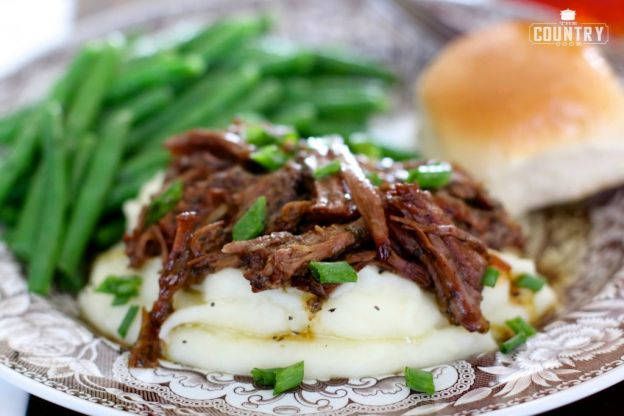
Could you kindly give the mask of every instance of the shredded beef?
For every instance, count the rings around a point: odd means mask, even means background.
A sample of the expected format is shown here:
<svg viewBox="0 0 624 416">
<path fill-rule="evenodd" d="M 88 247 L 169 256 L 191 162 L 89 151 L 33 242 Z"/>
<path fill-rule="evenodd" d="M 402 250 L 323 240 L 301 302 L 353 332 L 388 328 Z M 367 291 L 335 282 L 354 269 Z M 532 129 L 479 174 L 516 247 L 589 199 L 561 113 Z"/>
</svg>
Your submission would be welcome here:
<svg viewBox="0 0 624 416">
<path fill-rule="evenodd" d="M 383 261 L 389 257 L 391 243 L 390 245 L 389 233 L 385 218 L 383 203 L 377 190 L 366 177 L 362 169 L 356 159 L 345 144 L 338 140 L 334 140 L 331 145 L 332 150 L 342 163 L 342 167 L 341 174 L 351 191 L 353 199 L 370 232 L 376 247 L 379 259 Z"/>
<path fill-rule="evenodd" d="M 125 236 L 126 252 L 133 267 L 138 267 L 148 258 L 159 256 L 163 259 L 159 296 L 150 311 L 144 311 L 140 336 L 132 351 L 130 366 L 154 367 L 160 354 L 159 330 L 173 310 L 173 297 L 176 292 L 201 281 L 206 275 L 228 267 L 240 268 L 254 292 L 291 286 L 313 293 L 308 306 L 315 312 L 338 285 L 320 283 L 309 271 L 310 261 L 345 261 L 358 271 L 370 264 L 397 274 L 434 293 L 442 310 L 454 324 L 461 325 L 470 331 L 487 332 L 488 324 L 480 310 L 482 276 L 488 262 L 503 270 L 508 266 L 486 248 L 522 247 L 521 229 L 509 219 L 499 203 L 493 200 L 478 183 L 455 166 L 451 184 L 431 192 L 420 190 L 416 184 L 404 184 L 408 171 L 424 161 L 389 163 L 387 159 L 377 163 L 355 157 L 341 140 L 336 138 L 312 139 L 286 145 L 282 150 L 293 156 L 283 167 L 273 172 L 265 172 L 249 158 L 255 148 L 240 139 L 245 127 L 239 123 L 226 133 L 194 130 L 171 139 L 166 145 L 173 157 L 166 175 L 164 190 L 173 180 L 182 180 L 184 193 L 177 205 L 155 224 L 144 224 L 148 207 L 143 208 L 136 228 Z M 232 241 L 232 228 L 261 195 L 268 201 L 263 234 L 248 241 Z M 314 177 L 314 170 L 334 161 L 340 161 L 340 172 L 319 179 Z M 385 183 L 379 188 L 366 179 L 368 171 L 378 173 Z"/>
<path fill-rule="evenodd" d="M 173 297 L 176 292 L 187 285 L 191 275 L 191 271 L 186 265 L 192 253 L 186 248 L 199 219 L 198 215 L 192 212 L 180 214 L 177 218 L 177 229 L 172 249 L 164 265 L 159 281 L 159 297 L 154 303 L 149 313 L 143 312 L 143 321 L 139 338 L 132 350 L 129 362 L 130 367 L 156 367 L 160 354 L 159 330 L 164 322 L 173 312 Z"/>
<path fill-rule="evenodd" d="M 452 320 L 455 324 L 459 324 L 471 331 L 487 332 L 489 326 L 480 309 L 481 293 L 481 278 L 488 263 L 488 255 L 486 246 L 455 227 L 452 221 L 434 201 L 429 192 L 423 191 L 413 184 L 397 184 L 386 192 L 389 215 L 389 220 L 409 232 L 409 236 L 405 234 L 399 242 L 405 249 L 405 240 L 414 239 L 407 244 L 418 244 L 421 249 L 416 254 L 418 261 L 423 264 L 432 280 L 441 308 Z"/>
<path fill-rule="evenodd" d="M 327 140 L 317 139 L 309 139 L 306 147 L 300 156 L 303 164 L 306 168 L 306 174 L 313 190 L 314 202 L 309 208 L 308 212 L 312 220 L 323 222 L 339 222 L 345 220 L 351 220 L 358 215 L 357 207 L 351 197 L 349 189 L 340 175 L 332 175 L 316 180 L 314 179 L 313 174 L 315 170 L 328 164 L 335 160 L 335 156 L 327 144 Z"/>
<path fill-rule="evenodd" d="M 245 277 L 251 282 L 252 290 L 256 292 L 284 286 L 294 274 L 300 273 L 308 266 L 309 262 L 335 258 L 348 249 L 358 245 L 367 238 L 368 232 L 362 220 L 358 220 L 350 224 L 325 227 L 317 226 L 312 230 L 300 235 L 294 235 L 288 232 L 277 232 L 246 241 L 238 241 L 229 243 L 224 246 L 222 251 L 227 254 L 237 254 L 241 257 Z"/>
<path fill-rule="evenodd" d="M 453 220 L 456 225 L 482 240 L 490 247 L 498 250 L 510 247 L 521 249 L 524 244 L 524 238 L 520 226 L 512 221 L 504 210 L 501 204 L 490 196 L 480 183 L 476 182 L 458 167 L 454 166 L 452 181 L 449 185 L 435 192 L 434 197 L 435 201 Z"/>
<path fill-rule="evenodd" d="M 265 231 L 268 232 L 276 231 L 279 226 L 279 222 L 281 217 L 281 209 L 287 203 L 298 199 L 297 189 L 302 178 L 301 168 L 298 164 L 290 163 L 283 168 L 275 172 L 261 176 L 250 186 L 243 189 L 234 195 L 234 201 L 237 207 L 237 212 L 235 219 L 239 219 L 260 196 L 265 196 L 267 201 L 267 210 L 268 216 Z"/>
</svg>

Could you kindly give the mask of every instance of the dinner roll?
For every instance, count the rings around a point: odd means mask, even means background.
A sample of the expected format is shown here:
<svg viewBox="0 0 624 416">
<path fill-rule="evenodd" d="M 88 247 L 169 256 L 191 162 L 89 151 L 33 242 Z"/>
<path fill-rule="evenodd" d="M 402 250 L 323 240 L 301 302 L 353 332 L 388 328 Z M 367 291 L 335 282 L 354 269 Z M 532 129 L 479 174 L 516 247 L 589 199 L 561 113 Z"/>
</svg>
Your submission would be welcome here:
<svg viewBox="0 0 624 416">
<path fill-rule="evenodd" d="M 521 22 L 505 22 L 459 38 L 444 49 L 424 72 L 418 83 L 418 96 L 423 112 L 423 126 L 420 139 L 425 155 L 457 162 L 482 181 L 513 215 L 519 215 L 531 209 L 581 198 L 601 190 L 624 182 L 624 93 L 608 64 L 594 46 L 571 47 L 532 44 L 529 40 L 529 25 Z"/>
</svg>

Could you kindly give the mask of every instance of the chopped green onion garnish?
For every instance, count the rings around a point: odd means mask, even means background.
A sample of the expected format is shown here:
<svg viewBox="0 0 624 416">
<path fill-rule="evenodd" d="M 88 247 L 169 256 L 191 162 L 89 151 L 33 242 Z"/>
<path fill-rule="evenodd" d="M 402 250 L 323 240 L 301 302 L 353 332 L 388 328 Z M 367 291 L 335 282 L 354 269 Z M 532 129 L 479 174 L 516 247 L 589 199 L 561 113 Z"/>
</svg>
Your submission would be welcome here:
<svg viewBox="0 0 624 416">
<path fill-rule="evenodd" d="M 385 157 L 390 158 L 396 161 L 415 160 L 423 158 L 418 152 L 394 148 L 382 145 L 379 147 L 382 153 L 382 156 Z"/>
<path fill-rule="evenodd" d="M 305 362 L 301 361 L 288 367 L 277 370 L 276 375 L 276 379 L 273 394 L 277 395 L 294 388 L 300 385 L 303 379 L 304 373 L 304 363 Z"/>
<path fill-rule="evenodd" d="M 435 393 L 435 386 L 433 380 L 433 376 L 431 372 L 421 370 L 412 368 L 406 367 L 404 371 L 404 375 L 407 386 L 412 390 L 418 392 L 423 392 L 429 394 Z"/>
<path fill-rule="evenodd" d="M 265 196 L 260 196 L 236 223 L 233 228 L 232 235 L 234 241 L 247 240 L 252 239 L 262 234 L 264 230 L 266 220 L 267 202 Z"/>
<path fill-rule="evenodd" d="M 97 292 L 110 294 L 114 296 L 112 304 L 114 306 L 126 304 L 130 298 L 138 296 L 142 282 L 142 278 L 139 276 L 130 276 L 126 277 L 110 275 L 94 290 Z"/>
<path fill-rule="evenodd" d="M 380 186 L 382 184 L 382 180 L 378 174 L 379 173 L 373 172 L 371 172 L 366 175 L 369 180 L 372 184 L 376 186 Z"/>
<path fill-rule="evenodd" d="M 246 141 L 250 144 L 258 146 L 263 146 L 275 143 L 277 138 L 268 132 L 262 125 L 258 124 L 251 124 L 246 127 L 245 135 Z"/>
<path fill-rule="evenodd" d="M 501 352 L 506 354 L 514 350 L 523 344 L 527 341 L 527 336 L 522 333 L 517 333 L 513 337 L 501 344 L 500 349 Z"/>
<path fill-rule="evenodd" d="M 299 135 L 295 132 L 291 131 L 283 135 L 280 139 L 280 141 L 281 145 L 286 147 L 290 146 L 294 146 L 299 140 Z"/>
<path fill-rule="evenodd" d="M 375 144 L 369 141 L 363 140 L 351 140 L 349 143 L 349 147 L 353 153 L 357 154 L 361 154 L 366 156 L 371 159 L 380 159 L 382 156 L 382 150 Z"/>
<path fill-rule="evenodd" d="M 528 273 L 524 273 L 519 275 L 515 282 L 516 286 L 525 288 L 529 289 L 534 292 L 537 292 L 542 289 L 546 282 L 543 278 Z"/>
<path fill-rule="evenodd" d="M 255 123 L 253 124 L 248 124 L 245 133 L 245 137 L 247 142 L 256 146 L 261 147 L 273 144 L 277 144 L 296 143 L 299 138 L 297 134 L 290 129 L 281 128 L 273 129 L 268 129 L 260 123 Z"/>
<path fill-rule="evenodd" d="M 266 169 L 270 171 L 274 171 L 281 168 L 288 160 L 288 155 L 283 152 L 278 146 L 273 144 L 261 148 L 250 155 L 250 158 L 262 166 Z"/>
<path fill-rule="evenodd" d="M 176 205 L 183 197 L 184 186 L 182 180 L 175 180 L 161 193 L 155 197 L 149 204 L 145 217 L 145 225 L 150 225 L 156 223 L 168 213 L 173 210 Z"/>
<path fill-rule="evenodd" d="M 269 387 L 273 387 L 273 394 L 278 395 L 286 391 L 294 388 L 300 385 L 303 379 L 304 373 L 304 362 L 302 361 L 288 367 L 282 368 L 264 369 L 254 368 L 252 371 L 252 376 L 255 383 L 261 386 Z"/>
<path fill-rule="evenodd" d="M 312 275 L 321 283 L 338 283 L 357 282 L 357 273 L 348 263 L 343 261 L 337 262 L 320 262 L 312 261 L 309 265 Z"/>
<path fill-rule="evenodd" d="M 482 278 L 482 283 L 484 286 L 493 287 L 495 286 L 497 281 L 500 274 L 500 271 L 494 267 L 488 266 L 485 271 Z"/>
<path fill-rule="evenodd" d="M 416 168 L 409 171 L 408 174 L 407 182 L 410 183 L 416 182 L 422 189 L 435 189 L 443 187 L 449 183 L 452 175 L 452 168 L 450 164 L 445 162 L 440 162 L 438 163 L 430 163 L 421 165 Z"/>
<path fill-rule="evenodd" d="M 340 161 L 335 160 L 323 166 L 318 167 L 314 170 L 313 175 L 315 179 L 320 179 L 336 174 L 340 172 L 341 166 Z"/>
<path fill-rule="evenodd" d="M 118 329 L 118 334 L 123 338 L 125 338 L 130 327 L 139 311 L 139 305 L 133 305 L 129 307 L 129 308 Z"/>
<path fill-rule="evenodd" d="M 251 373 L 254 383 L 261 386 L 268 387 L 274 387 L 276 379 L 276 375 L 278 368 L 264 369 L 254 368 Z"/>
<path fill-rule="evenodd" d="M 505 321 L 506 325 L 516 334 L 524 334 L 527 338 L 532 336 L 536 334 L 537 332 L 535 328 L 524 320 L 522 317 L 517 317 L 510 320 Z"/>
</svg>

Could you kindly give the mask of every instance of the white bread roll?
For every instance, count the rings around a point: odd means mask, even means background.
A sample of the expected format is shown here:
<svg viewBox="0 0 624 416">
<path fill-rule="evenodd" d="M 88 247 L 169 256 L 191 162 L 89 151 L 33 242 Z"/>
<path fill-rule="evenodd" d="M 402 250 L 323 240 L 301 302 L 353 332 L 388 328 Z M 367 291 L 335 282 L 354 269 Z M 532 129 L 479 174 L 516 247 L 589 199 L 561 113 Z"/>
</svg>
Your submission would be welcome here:
<svg viewBox="0 0 624 416">
<path fill-rule="evenodd" d="M 505 22 L 465 36 L 455 41 L 442 51 L 420 78 L 417 88 L 424 119 L 420 140 L 425 155 L 457 162 L 482 181 L 513 215 L 518 215 L 534 208 L 582 198 L 598 191 L 624 182 L 624 93 L 608 64 L 594 47 L 567 47 L 551 45 L 536 45 L 529 42 L 528 24 L 517 22 Z"/>
</svg>

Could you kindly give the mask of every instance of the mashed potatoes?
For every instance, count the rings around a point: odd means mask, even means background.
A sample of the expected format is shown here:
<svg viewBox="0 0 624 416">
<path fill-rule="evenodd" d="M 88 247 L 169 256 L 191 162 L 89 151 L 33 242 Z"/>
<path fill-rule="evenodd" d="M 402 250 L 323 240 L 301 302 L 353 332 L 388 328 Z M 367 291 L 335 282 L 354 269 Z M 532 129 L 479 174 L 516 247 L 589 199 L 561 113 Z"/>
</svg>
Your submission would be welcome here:
<svg viewBox="0 0 624 416">
<path fill-rule="evenodd" d="M 178 293 L 175 298 L 175 311 L 164 324 L 160 334 L 166 359 L 191 366 L 210 370 L 247 374 L 255 367 L 265 368 L 284 367 L 301 360 L 305 361 L 306 377 L 315 378 L 375 376 L 401 371 L 405 366 L 424 367 L 497 349 L 497 336 L 503 333 L 505 320 L 519 316 L 533 322 L 554 305 L 554 292 L 547 286 L 535 294 L 525 289 L 518 289 L 513 297 L 510 287 L 510 277 L 502 273 L 494 288 L 485 287 L 481 307 L 492 328 L 488 334 L 469 333 L 463 327 L 453 326 L 439 310 L 433 294 L 425 292 L 413 282 L 373 266 L 368 266 L 358 272 L 358 282 L 342 284 L 335 290 L 317 313 L 311 313 L 306 304 L 312 295 L 294 288 L 270 290 L 253 294 L 249 283 L 238 269 L 225 269 L 208 276 L 201 284 Z M 78 298 L 83 316 L 106 336 L 130 344 L 136 340 L 140 326 L 140 316 L 133 322 L 124 340 L 120 339 L 117 330 L 130 305 L 142 305 L 149 309 L 158 295 L 158 282 L 161 258 L 150 259 L 140 270 L 128 269 L 123 247 L 119 245 L 100 256 L 95 262 L 89 284 Z M 112 295 L 96 292 L 95 288 L 109 275 L 125 276 L 140 275 L 143 279 L 140 294 L 126 305 L 111 306 Z M 139 199 L 126 206 L 129 223 L 133 224 L 141 205 L 149 199 L 149 193 L 160 189 L 160 179 L 147 185 Z M 508 255 L 501 255 L 513 268 L 513 274 L 525 272 L 535 273 L 533 262 Z"/>
<path fill-rule="evenodd" d="M 312 315 L 306 306 L 309 294 L 293 288 L 252 293 L 248 282 L 237 269 L 226 269 L 207 277 L 202 284 L 178 294 L 175 301 L 176 312 L 164 323 L 161 333 L 166 359 L 204 369 L 247 374 L 254 367 L 284 367 L 302 359 L 306 364 L 306 376 L 311 378 L 348 377 L 394 373 L 406 366 L 423 367 L 498 348 L 494 335 L 507 319 L 519 316 L 533 321 L 554 304 L 554 293 L 546 286 L 529 300 L 521 303 L 510 295 L 510 283 L 507 276 L 501 275 L 495 288 L 484 288 L 482 310 L 494 329 L 488 334 L 470 333 L 461 327 L 453 326 L 439 311 L 433 295 L 425 292 L 412 282 L 388 272 L 382 272 L 374 266 L 369 266 L 358 272 L 358 282 L 344 284 L 334 291 L 318 313 Z M 128 343 L 134 342 L 139 334 L 140 318 L 134 321 L 125 340 L 120 340 L 117 329 L 131 303 L 150 307 L 158 294 L 158 272 L 161 266 L 160 259 L 152 259 L 140 270 L 127 270 L 123 247 L 117 246 L 98 258 L 94 266 L 90 284 L 81 294 L 79 300 L 84 317 L 107 336 Z M 111 295 L 96 292 L 94 288 L 110 274 L 125 276 L 138 275 L 144 277 L 140 295 L 127 305 L 111 306 Z M 512 261 L 517 272 L 532 271 L 532 263 L 527 261 Z"/>
</svg>

